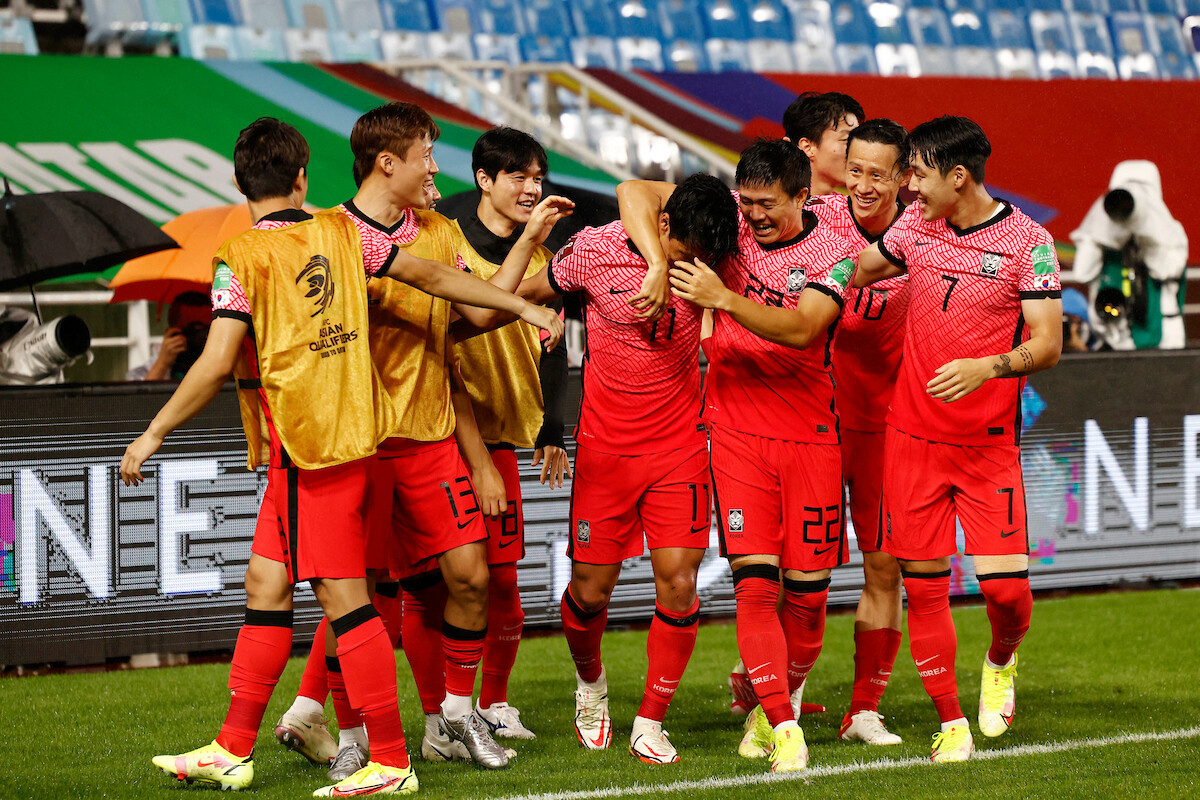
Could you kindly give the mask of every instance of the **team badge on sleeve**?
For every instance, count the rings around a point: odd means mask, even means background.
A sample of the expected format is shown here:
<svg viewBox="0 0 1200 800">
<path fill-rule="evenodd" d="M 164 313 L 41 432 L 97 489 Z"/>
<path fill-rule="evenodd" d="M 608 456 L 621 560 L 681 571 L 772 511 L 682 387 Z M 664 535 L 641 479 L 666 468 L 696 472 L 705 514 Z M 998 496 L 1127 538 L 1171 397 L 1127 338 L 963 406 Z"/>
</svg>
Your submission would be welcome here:
<svg viewBox="0 0 1200 800">
<path fill-rule="evenodd" d="M 836 263 L 833 267 L 830 274 L 831 279 L 839 286 L 844 289 L 848 286 L 855 270 L 855 264 L 852 259 L 846 258 Z"/>
<path fill-rule="evenodd" d="M 230 287 L 232 279 L 232 271 L 226 264 L 221 263 L 215 271 L 212 286 L 212 301 L 215 307 L 222 308 L 228 300 Z"/>
<path fill-rule="evenodd" d="M 727 517 L 727 527 L 730 532 L 739 533 L 743 531 L 744 527 L 744 515 L 742 509 L 729 509 Z"/>
<path fill-rule="evenodd" d="M 1030 252 L 1030 257 L 1032 262 L 1035 275 L 1040 276 L 1053 274 L 1055 270 L 1055 260 L 1053 248 L 1047 244 L 1042 244 L 1032 248 Z"/>
<path fill-rule="evenodd" d="M 990 252 L 983 252 L 981 260 L 980 273 L 985 276 L 990 277 L 997 277 L 1002 263 L 1002 255 Z"/>
<path fill-rule="evenodd" d="M 806 283 L 806 269 L 803 267 L 793 267 L 789 269 L 786 286 L 787 293 L 797 293 L 802 291 Z"/>
<path fill-rule="evenodd" d="M 579 544 L 585 544 L 590 543 L 590 522 L 586 520 L 579 520 L 577 523 L 576 542 Z"/>
</svg>

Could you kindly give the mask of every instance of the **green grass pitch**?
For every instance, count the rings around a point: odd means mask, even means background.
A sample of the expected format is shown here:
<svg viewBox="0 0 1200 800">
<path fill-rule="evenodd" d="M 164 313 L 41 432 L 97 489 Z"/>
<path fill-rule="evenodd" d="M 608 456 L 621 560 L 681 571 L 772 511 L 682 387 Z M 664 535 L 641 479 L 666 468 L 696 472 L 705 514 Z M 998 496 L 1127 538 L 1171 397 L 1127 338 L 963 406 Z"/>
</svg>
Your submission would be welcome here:
<svg viewBox="0 0 1200 800">
<path fill-rule="evenodd" d="M 519 754 L 505 771 L 489 772 L 465 764 L 417 765 L 422 797 L 479 799 L 544 793 L 695 798 L 863 798 L 921 797 L 984 798 L 1200 797 L 1200 643 L 1200 591 L 1186 589 L 1070 596 L 1036 601 L 1031 632 L 1022 647 L 1015 726 L 1002 738 L 990 741 L 975 733 L 980 759 L 958 766 L 925 763 L 937 720 L 904 644 L 882 706 L 889 725 L 905 742 L 890 749 L 840 743 L 835 737 L 852 685 L 852 614 L 830 615 L 823 654 L 810 678 L 805 698 L 831 710 L 801 720 L 810 748 L 810 774 L 802 779 L 764 780 L 768 762 L 741 759 L 735 753 L 742 726 L 729 715 L 725 680 L 736 657 L 733 624 L 706 624 L 665 726 L 683 758 L 677 765 L 650 767 L 629 756 L 625 747 L 645 675 L 645 630 L 610 631 L 603 642 L 615 723 L 613 746 L 608 752 L 581 751 L 571 728 L 573 669 L 561 636 L 534 637 L 523 642 L 509 695 L 539 739 L 515 744 Z M 152 670 L 0 679 L 4 711 L 0 798 L 182 798 L 205 789 L 184 786 L 151 766 L 151 755 L 184 751 L 212 740 L 225 713 L 227 665 L 215 664 Z M 290 701 L 303 661 L 293 658 L 280 682 L 258 741 L 253 797 L 299 799 L 325 783 L 324 773 L 276 744 L 269 728 Z M 980 666 L 989 639 L 983 606 L 955 608 L 959 637 L 959 687 L 964 709 L 974 725 Z M 410 734 L 410 751 L 418 748 L 423 720 L 407 666 L 398 653 L 402 712 Z M 1155 741 L 1120 741 L 1132 734 L 1159 734 Z"/>
</svg>

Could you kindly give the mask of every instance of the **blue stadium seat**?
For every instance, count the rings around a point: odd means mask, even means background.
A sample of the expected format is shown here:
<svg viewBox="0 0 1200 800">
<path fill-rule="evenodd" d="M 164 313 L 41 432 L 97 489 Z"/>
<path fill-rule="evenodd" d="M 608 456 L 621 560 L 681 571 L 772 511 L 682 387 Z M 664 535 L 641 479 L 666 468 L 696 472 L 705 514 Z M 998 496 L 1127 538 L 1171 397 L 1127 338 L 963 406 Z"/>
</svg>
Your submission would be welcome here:
<svg viewBox="0 0 1200 800">
<path fill-rule="evenodd" d="M 661 42 L 657 38 L 653 39 L 642 37 L 619 37 L 617 43 L 618 67 L 626 71 L 635 69 L 662 72 L 665 68 Z"/>
<path fill-rule="evenodd" d="M 525 26 L 530 36 L 567 38 L 574 34 L 565 0 L 528 0 L 523 4 L 526 17 Z M 565 41 L 562 45 L 562 51 L 566 51 Z"/>
<path fill-rule="evenodd" d="M 0 54 L 12 54 L 39 55 L 39 50 L 32 23 L 29 19 L 14 17 L 0 16 Z"/>
<path fill-rule="evenodd" d="M 676 38 L 663 41 L 664 62 L 667 70 L 679 72 L 703 72 L 710 71 L 708 60 L 703 41 L 691 39 Z"/>
<path fill-rule="evenodd" d="M 1182 26 L 1177 16 L 1147 15 L 1147 25 L 1159 43 L 1159 64 L 1164 78 L 1182 78 L 1189 79 L 1197 76 L 1192 50 L 1185 41 Z"/>
<path fill-rule="evenodd" d="M 265 29 L 240 26 L 233 30 L 239 56 L 248 60 L 261 61 L 287 61 L 288 57 L 283 30 L 275 28 Z"/>
<path fill-rule="evenodd" d="M 474 51 L 470 34 L 460 33 L 397 30 L 383 32 L 379 38 L 384 61 L 408 59 L 423 59 L 469 61 L 474 59 Z"/>
<path fill-rule="evenodd" d="M 865 45 L 873 47 L 875 43 L 873 33 L 875 26 L 862 6 L 851 0 L 834 0 L 831 6 L 831 21 L 836 42 L 840 45 Z"/>
<path fill-rule="evenodd" d="M 568 6 L 572 22 L 577 36 L 584 37 L 601 37 L 614 38 L 617 34 L 617 26 L 612 4 L 604 0 L 568 0 Z"/>
<path fill-rule="evenodd" d="M 824 0 L 796 0 L 790 7 L 794 39 L 793 54 L 797 71 L 804 73 L 825 74 L 837 72 L 837 65 L 834 50 L 835 40 L 832 26 L 830 4 Z"/>
<path fill-rule="evenodd" d="M 827 44 L 819 44 L 815 45 L 807 42 L 798 41 L 793 44 L 792 49 L 797 72 L 808 74 L 836 74 L 838 70 L 837 61 L 832 40 Z"/>
<path fill-rule="evenodd" d="M 788 8 L 779 0 L 745 0 L 747 12 L 748 35 L 752 39 L 766 40 L 771 39 L 789 42 L 793 40 L 793 25 Z"/>
<path fill-rule="evenodd" d="M 1060 0 L 1042 0 L 1049 5 L 1039 7 L 1045 10 L 1065 10 L 1080 13 L 1094 13 L 1105 14 L 1109 13 L 1109 0 L 1068 0 L 1064 3 Z M 1114 2 L 1121 2 L 1124 0 L 1114 0 Z"/>
<path fill-rule="evenodd" d="M 1003 77 L 1035 78 L 1040 76 L 1030 30 L 1023 14 L 998 9 L 987 14 L 987 28 L 995 49 L 995 57 L 999 74 Z M 951 16 L 952 25 L 957 28 L 954 15 Z"/>
<path fill-rule="evenodd" d="M 377 31 L 385 28 L 380 5 L 378 0 L 335 0 L 334 5 L 341 29 L 354 32 Z"/>
<path fill-rule="evenodd" d="M 190 0 L 193 20 L 198 24 L 235 26 L 241 23 L 240 16 L 235 6 L 236 0 Z"/>
<path fill-rule="evenodd" d="M 1117 75 L 1113 54 L 1113 43 L 1107 17 L 1097 14 L 1071 13 L 1067 15 L 1077 56 L 1080 77 L 1090 77 L 1115 79 Z"/>
<path fill-rule="evenodd" d="M 656 0 L 619 0 L 613 4 L 618 37 L 637 38 L 652 38 L 657 40 L 662 34 Z M 654 49 L 647 45 L 647 52 Z"/>
<path fill-rule="evenodd" d="M 850 74 L 866 74 L 871 75 L 878 74 L 878 69 L 875 59 L 874 50 L 870 46 L 859 44 L 838 44 L 834 48 L 839 67 L 839 72 Z"/>
<path fill-rule="evenodd" d="M 178 38 L 179 52 L 182 57 L 200 60 L 235 60 L 241 57 L 236 43 L 233 26 L 223 25 L 189 25 L 181 31 Z"/>
<path fill-rule="evenodd" d="M 1070 7 L 1075 0 L 1042 0 L 1026 0 L 1026 7 L 1030 11 L 1062 12 L 1070 9 Z M 1078 0 L 1086 4 L 1094 4 L 1104 0 Z"/>
<path fill-rule="evenodd" d="M 570 63 L 572 59 L 567 40 L 561 36 L 549 35 L 523 36 L 520 41 L 522 60 L 529 62 L 559 62 Z"/>
<path fill-rule="evenodd" d="M 1003 11 L 1024 12 L 1029 10 L 1029 8 L 1027 0 L 990 0 L 990 10 Z M 1060 3 L 1056 8 L 1060 11 L 1062 7 Z"/>
<path fill-rule="evenodd" d="M 292 26 L 283 0 L 236 0 L 238 14 L 243 26 L 258 29 L 282 29 Z"/>
<path fill-rule="evenodd" d="M 331 0 L 285 0 L 291 27 L 321 30 L 335 30 L 340 28 L 338 16 Z M 321 49 L 321 44 L 313 44 L 314 48 Z M 259 0 L 249 0 L 253 4 L 257 4 Z"/>
<path fill-rule="evenodd" d="M 1143 11 L 1142 10 L 1139 0 L 1107 0 L 1107 9 L 1097 12 L 1107 14 L 1129 12 L 1135 13 Z M 1072 10 L 1079 11 L 1083 9 L 1076 8 Z"/>
<path fill-rule="evenodd" d="M 426 0 L 381 0 L 380 7 L 384 28 L 388 30 L 421 31 L 431 31 L 435 29 L 433 16 Z"/>
<path fill-rule="evenodd" d="M 1151 79 L 1159 78 L 1161 73 L 1159 61 L 1160 47 L 1157 38 L 1153 36 L 1145 18 L 1139 13 L 1122 12 L 1111 15 L 1110 19 L 1115 47 L 1115 58 L 1118 75 L 1124 79 L 1146 78 Z"/>
<path fill-rule="evenodd" d="M 1179 0 L 1143 0 L 1142 9 L 1146 14 L 1181 17 L 1184 16 L 1183 3 Z"/>
<path fill-rule="evenodd" d="M 658 5 L 660 25 L 666 37 L 701 42 L 706 38 L 702 15 L 696 0 L 658 0 Z"/>
<path fill-rule="evenodd" d="M 474 0 L 433 0 L 433 6 L 437 23 L 436 28 L 441 31 L 458 34 L 470 34 L 483 31 L 479 10 Z"/>
<path fill-rule="evenodd" d="M 331 62 L 335 61 L 330 42 L 330 34 L 328 30 L 319 28 L 308 29 L 292 28 L 284 32 L 285 46 L 289 60 L 295 62 Z"/>
<path fill-rule="evenodd" d="M 940 9 L 910 7 L 905 15 L 914 43 L 918 50 L 922 74 L 935 75 L 954 75 L 959 71 L 956 61 L 952 36 L 949 21 L 944 11 Z"/>
<path fill-rule="evenodd" d="M 498 61 L 513 64 L 520 63 L 521 55 L 519 39 L 517 35 L 477 33 L 472 37 L 476 52 L 476 57 L 482 61 Z"/>
<path fill-rule="evenodd" d="M 866 18 L 870 27 L 870 37 L 875 43 L 875 59 L 879 75 L 919 75 L 921 71 L 920 61 L 906 22 L 902 5 L 892 0 L 870 0 L 861 16 Z M 840 2 L 835 9 L 835 28 L 839 44 L 843 43 L 842 29 L 838 28 L 839 16 L 845 14 Z"/>
<path fill-rule="evenodd" d="M 701 0 L 701 11 L 708 39 L 743 41 L 749 38 L 747 21 L 748 13 L 739 0 Z M 710 49 L 710 62 L 713 54 Z"/>
<path fill-rule="evenodd" d="M 1038 61 L 1039 74 L 1044 78 L 1078 77 L 1078 70 L 1070 27 L 1064 13 L 1034 11 L 1029 16 L 1029 25 Z"/>
<path fill-rule="evenodd" d="M 750 61 L 745 42 L 731 39 L 724 39 L 710 38 L 704 44 L 710 67 L 714 71 L 751 71 Z"/>
<path fill-rule="evenodd" d="M 907 4 L 907 8 L 911 9 L 915 8 L 936 9 L 948 10 L 946 5 L 945 5 L 939 0 L 911 0 Z"/>
<path fill-rule="evenodd" d="M 960 75 L 983 77 L 996 77 L 998 73 L 998 65 L 992 37 L 985 20 L 980 18 L 975 12 L 964 9 L 956 12 L 949 19 L 952 41 L 955 48 L 955 58 L 958 71 Z M 1028 59 L 1030 74 L 1034 73 L 1032 51 L 1028 51 Z"/>
<path fill-rule="evenodd" d="M 520 8 L 515 0 L 476 0 L 481 27 L 477 32 L 501 35 L 510 35 L 519 36 L 525 32 Z"/>
<path fill-rule="evenodd" d="M 599 36 L 589 36 L 573 38 L 570 45 L 573 63 L 580 68 L 596 67 L 616 70 L 617 66 L 617 59 L 615 43 L 612 38 Z"/>
<path fill-rule="evenodd" d="M 747 52 L 751 68 L 754 72 L 793 72 L 797 70 L 791 42 L 777 39 L 753 39 L 747 42 Z"/>
<path fill-rule="evenodd" d="M 952 14 L 958 11 L 972 11 L 981 18 L 986 17 L 989 12 L 993 10 L 992 4 L 991 0 L 944 0 L 944 7 L 948 14 Z"/>
</svg>

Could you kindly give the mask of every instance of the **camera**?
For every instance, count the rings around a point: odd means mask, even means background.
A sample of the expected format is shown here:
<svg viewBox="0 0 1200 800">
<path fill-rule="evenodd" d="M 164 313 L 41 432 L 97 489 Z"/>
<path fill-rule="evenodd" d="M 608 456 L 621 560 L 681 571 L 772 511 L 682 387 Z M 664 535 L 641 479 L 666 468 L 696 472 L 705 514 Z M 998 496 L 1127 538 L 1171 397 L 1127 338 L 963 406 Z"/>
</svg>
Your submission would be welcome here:
<svg viewBox="0 0 1200 800">
<path fill-rule="evenodd" d="M 30 385 L 60 383 L 65 381 L 61 370 L 86 353 L 91 343 L 91 336 L 87 325 L 79 316 L 67 315 L 39 325 L 31 316 L 24 319 L 13 318 L 11 314 L 0 323 L 0 385 Z"/>
<path fill-rule="evenodd" d="M 176 379 L 182 379 L 201 354 L 205 346 L 209 330 L 209 325 L 194 321 L 188 323 L 181 328 L 181 333 L 184 337 L 187 346 L 177 357 L 171 370 L 172 377 Z"/>
</svg>

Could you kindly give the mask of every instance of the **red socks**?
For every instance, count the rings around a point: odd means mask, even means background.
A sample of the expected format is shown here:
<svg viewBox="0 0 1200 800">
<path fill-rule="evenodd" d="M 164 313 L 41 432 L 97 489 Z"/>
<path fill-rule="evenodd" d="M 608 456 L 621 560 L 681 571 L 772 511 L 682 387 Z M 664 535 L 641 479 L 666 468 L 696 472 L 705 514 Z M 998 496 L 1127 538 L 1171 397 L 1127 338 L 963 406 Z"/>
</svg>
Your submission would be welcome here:
<svg viewBox="0 0 1200 800">
<path fill-rule="evenodd" d="M 461 697 L 469 697 L 473 696 L 478 668 L 482 655 L 487 629 L 476 631 L 459 628 L 443 621 L 442 626 L 442 642 L 445 660 L 445 694 Z"/>
<path fill-rule="evenodd" d="M 786 671 L 788 655 L 788 646 L 776 606 L 779 587 L 779 568 L 771 565 L 754 564 L 736 569 L 733 574 L 736 605 L 737 637 L 739 651 L 756 694 L 772 727 L 795 719 L 791 708 Z"/>
<path fill-rule="evenodd" d="M 363 723 L 363 719 L 358 710 L 353 707 L 350 701 L 345 681 L 338 658 L 326 656 L 326 670 L 328 677 L 328 685 L 334 708 L 339 730 L 360 727 Z"/>
<path fill-rule="evenodd" d="M 482 709 L 507 700 L 508 682 L 514 666 L 523 628 L 524 616 L 517 581 L 517 563 L 489 565 L 488 634 L 484 644 L 482 664 L 482 677 L 479 704 Z"/>
<path fill-rule="evenodd" d="M 593 612 L 584 611 L 572 595 L 569 583 L 560 603 L 561 617 L 566 639 L 579 676 L 585 682 L 592 683 L 599 679 L 603 667 L 601 659 L 601 639 L 606 626 L 608 605 Z"/>
<path fill-rule="evenodd" d="M 409 766 L 409 759 L 405 749 L 405 740 L 398 710 L 395 657 L 386 630 L 373 605 L 365 605 L 331 622 L 338 642 L 338 660 L 342 667 L 351 704 L 359 710 L 369 735 L 372 760 L 384 765 L 402 768 Z"/>
<path fill-rule="evenodd" d="M 785 603 L 782 619 L 782 625 L 787 644 L 788 665 L 787 670 L 789 694 L 799 688 L 816 662 L 822 649 L 830 578 L 809 581 L 795 580 L 783 577 Z"/>
<path fill-rule="evenodd" d="M 853 715 L 864 710 L 877 711 L 894 665 L 902 638 L 901 630 L 887 628 L 867 630 L 856 630 L 854 634 L 855 646 L 855 676 L 849 714 Z"/>
<path fill-rule="evenodd" d="M 424 713 L 439 713 L 445 694 L 445 674 L 446 658 L 441 642 L 441 632 L 448 590 L 439 570 L 403 581 L 402 603 L 403 607 L 402 638 L 405 655 L 412 671 Z"/>
<path fill-rule="evenodd" d="M 326 642 L 327 620 L 323 615 L 315 631 L 310 652 L 301 680 L 297 695 L 309 698 L 324 706 L 325 699 L 329 692 L 326 670 Z"/>
<path fill-rule="evenodd" d="M 231 693 L 230 706 L 216 741 L 235 756 L 244 757 L 251 755 L 260 725 L 272 692 L 291 652 L 293 611 L 263 611 L 246 608 L 244 624 L 239 632 L 231 665 L 228 685 Z"/>
<path fill-rule="evenodd" d="M 977 575 L 981 591 L 986 599 L 987 612 L 992 631 L 992 643 L 987 655 L 992 664 L 1001 667 L 1005 666 L 1022 641 L 1030 626 L 1033 600 L 1028 577 L 1028 570 L 1018 572 Z"/>
<path fill-rule="evenodd" d="M 402 637 L 402 618 L 403 606 L 399 596 L 400 584 L 395 582 L 381 582 L 376 585 L 375 594 L 372 600 L 384 624 L 393 648 L 398 647 Z"/>
<path fill-rule="evenodd" d="M 684 613 L 672 612 L 656 602 L 655 615 L 651 623 L 647 639 L 648 669 L 644 695 L 637 716 L 662 722 L 694 649 L 697 638 L 700 600 L 696 599 Z"/>
<path fill-rule="evenodd" d="M 932 698 L 942 723 L 963 717 L 957 694 L 955 667 L 957 640 L 949 603 L 950 570 L 934 573 L 916 573 L 902 571 L 908 603 L 910 649 L 925 689 Z"/>
</svg>

